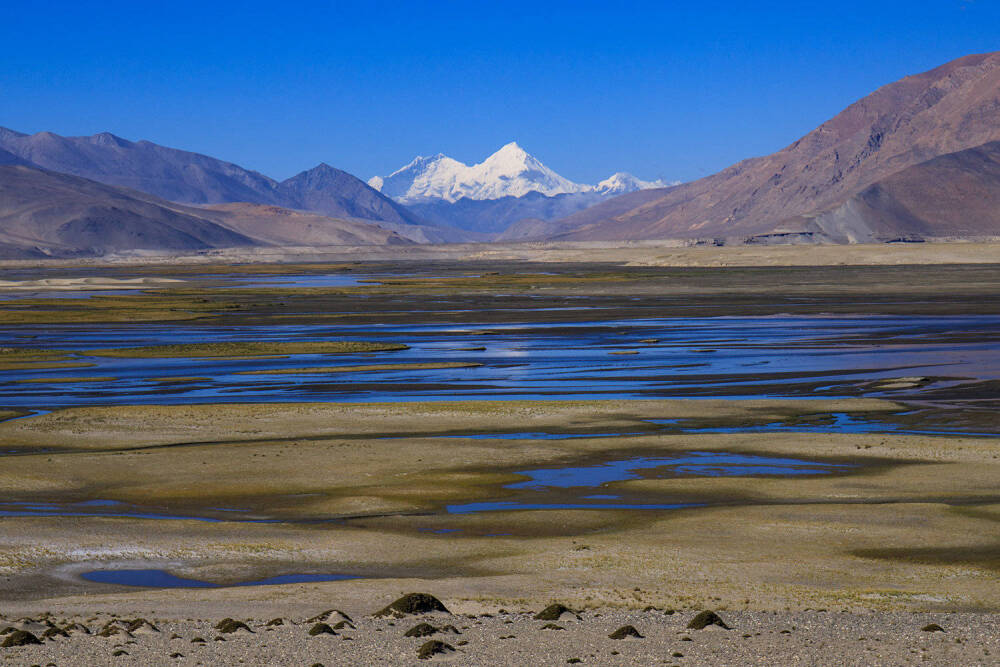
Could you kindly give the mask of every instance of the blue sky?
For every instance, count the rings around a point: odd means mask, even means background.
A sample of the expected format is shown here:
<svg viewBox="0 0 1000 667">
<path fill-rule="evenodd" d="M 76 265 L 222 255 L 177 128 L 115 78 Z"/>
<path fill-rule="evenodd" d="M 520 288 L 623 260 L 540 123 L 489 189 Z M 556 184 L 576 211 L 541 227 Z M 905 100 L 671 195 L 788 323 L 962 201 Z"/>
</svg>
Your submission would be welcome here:
<svg viewBox="0 0 1000 667">
<path fill-rule="evenodd" d="M 475 163 L 513 139 L 561 174 L 576 181 L 594 182 L 620 169 L 642 177 L 690 180 L 718 170 L 739 159 L 778 150 L 879 86 L 970 53 L 1000 50 L 1000 1 L 966 1 L 798 3 L 758 2 L 430 2 L 155 2 L 40 2 L 7 4 L 0 25 L 0 125 L 25 132 L 49 131 L 72 135 L 103 131 L 210 154 L 282 179 L 324 161 L 364 178 L 389 173 L 419 154 L 443 153 Z"/>
</svg>

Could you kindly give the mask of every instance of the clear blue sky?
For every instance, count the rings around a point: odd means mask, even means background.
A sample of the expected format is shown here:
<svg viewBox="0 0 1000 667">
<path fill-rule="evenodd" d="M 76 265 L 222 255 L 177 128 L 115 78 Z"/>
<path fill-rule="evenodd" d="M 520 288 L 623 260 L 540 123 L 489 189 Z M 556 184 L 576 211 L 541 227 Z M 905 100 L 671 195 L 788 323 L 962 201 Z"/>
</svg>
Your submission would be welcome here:
<svg viewBox="0 0 1000 667">
<path fill-rule="evenodd" d="M 26 133 L 46 130 L 72 135 L 103 131 L 210 154 L 282 179 L 324 161 L 364 178 L 393 171 L 418 154 L 445 153 L 466 162 L 478 161 L 513 139 L 565 177 L 591 183 L 621 169 L 642 177 L 690 180 L 720 169 L 735 161 L 783 147 L 878 86 L 970 53 L 1000 50 L 1000 3 L 995 0 L 813 3 L 727 2 L 419 2 L 134 2 L 38 2 L 6 3 L 0 24 L 0 124 Z"/>
</svg>

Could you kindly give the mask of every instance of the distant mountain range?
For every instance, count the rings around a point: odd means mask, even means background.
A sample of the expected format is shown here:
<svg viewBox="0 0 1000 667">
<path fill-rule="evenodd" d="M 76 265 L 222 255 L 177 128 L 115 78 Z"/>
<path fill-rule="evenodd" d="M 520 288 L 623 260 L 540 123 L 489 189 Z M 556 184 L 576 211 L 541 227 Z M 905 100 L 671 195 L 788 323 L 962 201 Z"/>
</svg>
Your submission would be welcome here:
<svg viewBox="0 0 1000 667">
<path fill-rule="evenodd" d="M 471 231 L 499 234 L 512 224 L 524 218 L 552 219 L 565 216 L 616 195 L 644 189 L 668 187 L 672 185 L 662 181 L 646 182 L 624 172 L 617 173 L 595 185 L 575 183 L 561 176 L 528 153 L 514 141 L 505 145 L 480 163 L 468 165 L 442 154 L 429 157 L 419 156 L 407 165 L 385 177 L 373 177 L 368 182 L 370 186 L 431 221 Z"/>
<path fill-rule="evenodd" d="M 305 246 L 537 240 L 606 241 L 673 239 L 717 243 L 845 243 L 1000 236 L 1000 53 L 972 55 L 880 88 L 797 141 L 772 155 L 745 160 L 709 177 L 681 185 L 642 181 L 622 172 L 596 185 L 575 184 L 553 171 L 512 142 L 479 164 L 469 166 L 442 155 L 418 159 L 387 177 L 364 182 L 325 163 L 281 182 L 228 162 L 143 141 L 133 142 L 105 133 L 87 137 L 64 137 L 48 132 L 28 135 L 0 128 L 0 257 L 66 256 L 140 250 L 177 252 L 236 246 Z"/>
<path fill-rule="evenodd" d="M 50 132 L 28 135 L 0 127 L 0 148 L 8 157 L 6 163 L 16 160 L 23 165 L 78 176 L 110 185 L 117 185 L 148 193 L 169 201 L 190 204 L 246 202 L 312 211 L 328 216 L 420 225 L 425 222 L 404 207 L 379 193 L 348 173 L 323 164 L 281 182 L 234 164 L 203 155 L 162 146 L 146 141 L 131 142 L 106 132 L 86 137 L 63 137 Z"/>
<path fill-rule="evenodd" d="M 105 254 L 133 250 L 184 252 L 233 247 L 408 244 L 413 242 L 396 233 L 370 223 L 337 219 L 270 206 L 250 204 L 230 204 L 213 207 L 195 207 L 170 202 L 140 191 L 100 183 L 87 179 L 16 164 L 0 165 L 0 258 L 63 257 Z M 16 162 L 8 156 L 0 156 L 0 162 Z"/>
<path fill-rule="evenodd" d="M 534 225 L 536 235 L 567 240 L 725 239 L 731 242 L 860 242 L 938 237 L 1000 236 L 996 214 L 984 209 L 984 202 L 995 201 L 995 142 L 1000 140 L 1000 53 L 966 56 L 937 68 L 884 86 L 776 154 L 743 161 L 714 175 L 664 191 L 642 191 L 614 198 L 544 226 Z"/>
</svg>

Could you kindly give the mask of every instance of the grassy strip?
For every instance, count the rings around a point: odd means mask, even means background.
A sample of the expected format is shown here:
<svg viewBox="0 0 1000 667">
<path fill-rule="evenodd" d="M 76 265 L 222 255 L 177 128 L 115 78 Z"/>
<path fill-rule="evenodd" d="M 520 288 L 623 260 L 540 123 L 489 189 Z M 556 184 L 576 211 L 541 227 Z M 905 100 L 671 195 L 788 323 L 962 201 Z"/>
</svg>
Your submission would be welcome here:
<svg viewBox="0 0 1000 667">
<path fill-rule="evenodd" d="M 443 362 L 441 363 L 416 363 L 384 364 L 344 366 L 313 367 L 243 371 L 235 373 L 241 375 L 277 375 L 364 372 L 370 372 L 400 370 L 429 370 L 479 367 L 483 365 L 479 363 L 457 362 Z"/>
<path fill-rule="evenodd" d="M 85 352 L 86 356 L 128 358 L 158 358 L 231 357 L 235 356 L 250 357 L 265 355 L 300 354 L 344 354 L 389 351 L 409 349 L 407 345 L 391 343 L 364 341 L 315 341 L 313 342 L 237 342 L 182 344 L 146 346 L 130 348 L 114 348 L 90 350 Z"/>
<path fill-rule="evenodd" d="M 17 380 L 16 383 L 21 384 L 37 384 L 91 382 L 108 382 L 117 380 L 119 378 L 113 377 L 89 376 L 91 377 L 66 377 L 44 378 L 36 378 Z"/>
<path fill-rule="evenodd" d="M 97 364 L 84 362 L 48 362 L 44 361 L 30 362 L 6 362 L 0 361 L 0 371 L 15 370 L 24 370 L 28 371 L 43 370 L 53 370 L 94 367 Z"/>
</svg>

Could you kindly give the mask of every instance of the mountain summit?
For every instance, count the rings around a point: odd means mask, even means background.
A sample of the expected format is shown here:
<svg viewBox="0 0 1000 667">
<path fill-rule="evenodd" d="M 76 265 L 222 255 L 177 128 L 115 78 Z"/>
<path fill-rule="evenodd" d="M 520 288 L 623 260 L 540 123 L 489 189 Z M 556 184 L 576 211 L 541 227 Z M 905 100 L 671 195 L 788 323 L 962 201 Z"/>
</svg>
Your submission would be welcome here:
<svg viewBox="0 0 1000 667">
<path fill-rule="evenodd" d="M 480 163 L 471 166 L 441 154 L 429 157 L 418 156 L 412 162 L 385 178 L 375 177 L 369 180 L 369 185 L 398 202 L 405 204 L 419 204 L 434 201 L 455 202 L 463 198 L 473 200 L 494 200 L 510 197 L 520 198 L 530 193 L 539 193 L 548 197 L 578 193 L 619 194 L 652 187 L 669 187 L 664 181 L 646 182 L 621 172 L 595 186 L 575 183 L 559 175 L 525 150 L 515 142 L 510 142 Z"/>
</svg>

